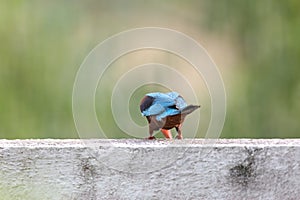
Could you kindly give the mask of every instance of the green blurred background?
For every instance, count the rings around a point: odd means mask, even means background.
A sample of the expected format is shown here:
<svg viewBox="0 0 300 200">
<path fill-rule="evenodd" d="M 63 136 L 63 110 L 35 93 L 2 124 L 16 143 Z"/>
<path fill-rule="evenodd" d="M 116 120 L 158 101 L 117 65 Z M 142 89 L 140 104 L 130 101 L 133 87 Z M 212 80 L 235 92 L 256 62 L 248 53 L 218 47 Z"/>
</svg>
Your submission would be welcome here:
<svg viewBox="0 0 300 200">
<path fill-rule="evenodd" d="M 0 138 L 78 138 L 72 115 L 72 90 L 77 71 L 86 55 L 100 42 L 117 33 L 133 28 L 154 26 L 174 29 L 189 35 L 205 47 L 219 68 L 224 80 L 227 96 L 227 117 L 221 137 L 241 137 L 269 138 L 300 137 L 300 131 L 300 1 L 296 0 L 281 1 L 241 0 L 169 1 L 69 1 L 12 1 L 0 2 Z M 102 112 L 108 112 L 104 122 L 107 128 L 112 134 L 108 137 L 128 137 L 115 128 L 107 102 L 102 104 Z M 166 90 L 155 85 L 136 91 L 141 94 L 155 89 Z M 201 119 L 205 121 L 210 111 L 203 109 L 204 115 Z M 109 91 L 102 91 L 101 96 L 109 96 Z M 131 105 L 136 105 L 140 101 L 133 98 Z M 132 106 L 133 113 L 138 112 L 137 108 Z"/>
</svg>

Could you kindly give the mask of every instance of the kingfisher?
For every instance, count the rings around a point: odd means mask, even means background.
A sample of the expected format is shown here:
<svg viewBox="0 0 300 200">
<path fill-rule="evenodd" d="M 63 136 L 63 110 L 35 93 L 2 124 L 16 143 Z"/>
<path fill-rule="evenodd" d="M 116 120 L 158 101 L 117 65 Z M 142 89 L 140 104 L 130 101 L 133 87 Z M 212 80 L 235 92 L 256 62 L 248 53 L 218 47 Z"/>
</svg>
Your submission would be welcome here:
<svg viewBox="0 0 300 200">
<path fill-rule="evenodd" d="M 140 110 L 143 116 L 145 116 L 148 122 L 149 126 L 149 135 L 148 139 L 155 139 L 152 132 L 159 130 L 164 134 L 165 138 L 172 139 L 171 129 L 174 128 L 176 129 L 177 133 L 176 139 L 181 139 L 183 138 L 181 130 L 182 128 L 182 124 L 186 116 L 194 111 L 200 107 L 199 105 L 188 105 L 181 95 L 176 92 L 161 93 L 159 92 L 152 92 L 154 93 L 149 93 L 145 95 L 141 101 L 140 106 Z"/>
</svg>

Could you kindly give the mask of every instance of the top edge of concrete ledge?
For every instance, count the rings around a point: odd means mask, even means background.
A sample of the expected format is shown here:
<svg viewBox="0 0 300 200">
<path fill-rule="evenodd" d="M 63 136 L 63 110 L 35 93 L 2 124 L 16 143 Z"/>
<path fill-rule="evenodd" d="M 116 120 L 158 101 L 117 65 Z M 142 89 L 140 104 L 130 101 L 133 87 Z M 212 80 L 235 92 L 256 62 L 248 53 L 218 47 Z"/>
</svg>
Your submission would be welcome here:
<svg viewBox="0 0 300 200">
<path fill-rule="evenodd" d="M 202 139 L 197 139 L 170 140 L 164 139 L 151 140 L 143 139 L 20 139 L 12 140 L 0 139 L 0 148 L 11 147 L 27 147 L 31 148 L 48 147 L 62 148 L 73 147 L 82 147 L 80 148 L 89 147 L 109 146 L 120 147 L 164 147 L 168 146 L 191 147 L 252 147 L 250 146 L 261 147 L 296 146 L 300 146 L 300 139 Z"/>
</svg>

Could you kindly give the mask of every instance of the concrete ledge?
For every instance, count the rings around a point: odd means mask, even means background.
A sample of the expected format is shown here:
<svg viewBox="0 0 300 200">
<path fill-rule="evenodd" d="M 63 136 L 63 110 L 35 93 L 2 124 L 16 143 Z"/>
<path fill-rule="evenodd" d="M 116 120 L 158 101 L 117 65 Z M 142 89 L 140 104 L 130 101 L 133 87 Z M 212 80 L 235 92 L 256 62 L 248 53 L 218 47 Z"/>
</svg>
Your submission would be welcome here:
<svg viewBox="0 0 300 200">
<path fill-rule="evenodd" d="M 136 199 L 300 199 L 300 139 L 294 139 L 252 140 L 248 139 L 218 140 L 205 140 L 201 139 L 176 141 L 158 140 L 154 141 L 142 140 L 48 140 L 0 140 L 0 199 Z"/>
</svg>

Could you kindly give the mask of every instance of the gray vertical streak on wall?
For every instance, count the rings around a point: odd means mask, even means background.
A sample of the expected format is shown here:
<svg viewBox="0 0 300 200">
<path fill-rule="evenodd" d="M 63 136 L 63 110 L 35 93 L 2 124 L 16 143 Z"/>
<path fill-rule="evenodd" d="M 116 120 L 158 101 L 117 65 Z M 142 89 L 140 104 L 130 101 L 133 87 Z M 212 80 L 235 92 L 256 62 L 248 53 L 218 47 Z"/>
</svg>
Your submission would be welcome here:
<svg viewBox="0 0 300 200">
<path fill-rule="evenodd" d="M 158 140 L 154 141 L 140 140 L 125 140 L 0 140 L 0 199 L 136 199 L 300 199 L 300 140 L 296 139 L 252 140 L 243 139 L 227 140 L 205 140 L 201 139 L 176 141 Z"/>
</svg>

